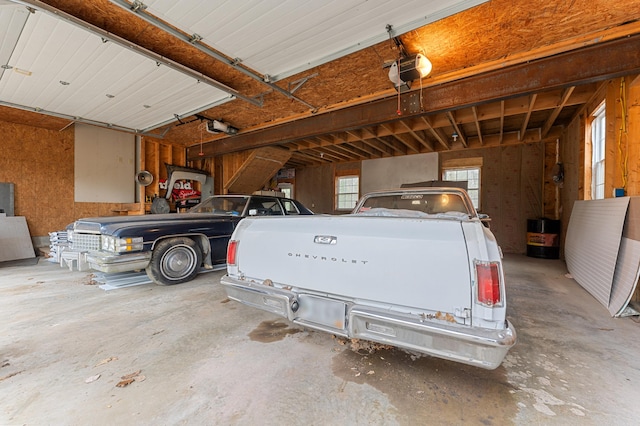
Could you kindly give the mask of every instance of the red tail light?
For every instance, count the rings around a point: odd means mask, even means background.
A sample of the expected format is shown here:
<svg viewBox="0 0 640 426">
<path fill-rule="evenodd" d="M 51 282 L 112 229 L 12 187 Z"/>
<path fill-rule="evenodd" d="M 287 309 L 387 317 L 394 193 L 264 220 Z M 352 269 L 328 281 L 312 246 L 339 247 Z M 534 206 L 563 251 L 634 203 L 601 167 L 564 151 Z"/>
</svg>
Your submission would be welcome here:
<svg viewBox="0 0 640 426">
<path fill-rule="evenodd" d="M 502 295 L 501 290 L 499 264 L 496 262 L 486 262 L 476 261 L 477 291 L 477 297 L 478 303 L 491 307 L 502 305 Z"/>
<path fill-rule="evenodd" d="M 236 253 L 238 244 L 238 240 L 230 240 L 228 244 L 227 253 L 227 264 L 230 265 L 236 265 Z"/>
</svg>

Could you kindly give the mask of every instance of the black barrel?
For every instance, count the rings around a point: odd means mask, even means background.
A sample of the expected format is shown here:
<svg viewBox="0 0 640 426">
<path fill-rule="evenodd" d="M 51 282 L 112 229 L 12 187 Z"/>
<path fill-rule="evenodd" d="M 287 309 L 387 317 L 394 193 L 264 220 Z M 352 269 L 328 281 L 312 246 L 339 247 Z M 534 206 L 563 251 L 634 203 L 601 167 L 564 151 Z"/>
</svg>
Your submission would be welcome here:
<svg viewBox="0 0 640 426">
<path fill-rule="evenodd" d="M 560 248 L 559 241 L 560 241 L 561 221 L 543 218 L 541 219 L 527 219 L 527 256 L 532 257 L 548 259 L 559 259 Z"/>
</svg>

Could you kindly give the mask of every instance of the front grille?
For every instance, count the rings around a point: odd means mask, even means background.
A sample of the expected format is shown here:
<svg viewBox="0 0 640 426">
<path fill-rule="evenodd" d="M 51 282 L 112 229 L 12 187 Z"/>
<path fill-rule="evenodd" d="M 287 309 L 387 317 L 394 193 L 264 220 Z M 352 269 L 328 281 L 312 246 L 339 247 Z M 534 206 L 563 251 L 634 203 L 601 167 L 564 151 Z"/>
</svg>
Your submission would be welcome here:
<svg viewBox="0 0 640 426">
<path fill-rule="evenodd" d="M 73 232 L 70 247 L 75 251 L 98 251 L 101 247 L 101 236 L 98 234 L 84 234 Z"/>
</svg>

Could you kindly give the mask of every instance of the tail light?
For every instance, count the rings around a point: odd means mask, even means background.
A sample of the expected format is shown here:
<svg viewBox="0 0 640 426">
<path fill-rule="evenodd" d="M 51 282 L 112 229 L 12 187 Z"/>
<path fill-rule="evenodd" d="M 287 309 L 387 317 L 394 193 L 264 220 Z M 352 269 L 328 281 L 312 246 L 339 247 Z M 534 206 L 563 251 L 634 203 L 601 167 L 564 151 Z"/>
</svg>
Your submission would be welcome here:
<svg viewBox="0 0 640 426">
<path fill-rule="evenodd" d="M 237 250 L 238 242 L 237 240 L 230 240 L 228 244 L 227 253 L 227 264 L 230 265 L 236 265 L 236 254 Z"/>
<path fill-rule="evenodd" d="M 491 262 L 475 261 L 477 284 L 477 300 L 480 304 L 491 307 L 498 306 L 502 306 L 502 298 L 499 263 L 497 262 Z"/>
</svg>

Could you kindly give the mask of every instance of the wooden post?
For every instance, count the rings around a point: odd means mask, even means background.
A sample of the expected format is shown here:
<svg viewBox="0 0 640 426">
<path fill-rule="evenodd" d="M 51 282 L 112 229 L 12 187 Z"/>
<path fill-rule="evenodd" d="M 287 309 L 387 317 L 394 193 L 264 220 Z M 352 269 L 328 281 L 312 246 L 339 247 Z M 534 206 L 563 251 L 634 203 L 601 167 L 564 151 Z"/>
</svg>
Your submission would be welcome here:
<svg viewBox="0 0 640 426">
<path fill-rule="evenodd" d="M 632 196 L 636 196 L 640 195 L 640 76 L 633 79 L 629 79 L 628 83 L 627 112 L 628 123 L 625 144 L 627 151 L 627 180 L 626 195 Z"/>
</svg>

